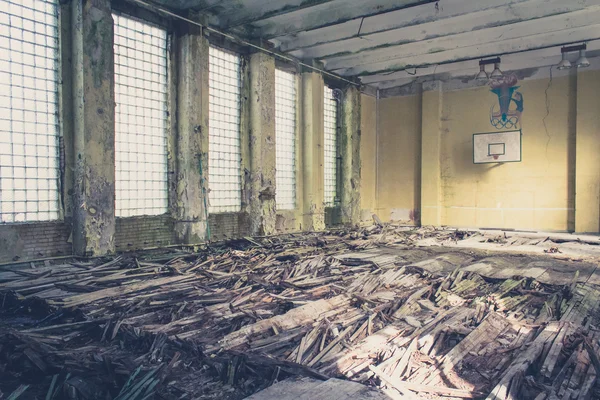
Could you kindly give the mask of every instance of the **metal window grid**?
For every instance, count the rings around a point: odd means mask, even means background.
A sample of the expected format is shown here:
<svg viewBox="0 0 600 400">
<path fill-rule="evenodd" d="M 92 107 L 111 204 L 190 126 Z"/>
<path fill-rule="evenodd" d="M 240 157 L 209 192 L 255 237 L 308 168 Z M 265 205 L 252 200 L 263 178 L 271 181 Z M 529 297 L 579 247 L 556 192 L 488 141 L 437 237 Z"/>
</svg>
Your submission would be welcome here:
<svg viewBox="0 0 600 400">
<path fill-rule="evenodd" d="M 56 220 L 60 218 L 59 203 L 59 145 L 58 90 L 59 46 L 58 39 L 58 1 L 28 0 L 14 1 L 0 0 L 0 223 L 26 222 Z"/>
<path fill-rule="evenodd" d="M 166 213 L 168 209 L 167 154 L 167 33 L 164 29 L 118 14 L 114 14 L 115 98 L 116 102 L 115 147 L 116 171 L 116 190 L 115 195 L 116 217 L 126 217 L 140 215 L 158 215 Z"/>
<path fill-rule="evenodd" d="M 278 209 L 294 209 L 296 204 L 296 101 L 296 75 L 292 73 L 287 72 L 277 69 L 275 73 L 275 99 L 276 121 L 276 204 Z"/>
<path fill-rule="evenodd" d="M 338 103 L 334 96 L 334 90 L 325 86 L 324 95 L 324 199 L 326 207 L 335 205 L 337 192 L 337 121 Z"/>
<path fill-rule="evenodd" d="M 241 106 L 240 102 L 241 88 L 241 56 L 211 46 L 209 50 L 209 187 L 209 211 L 214 213 L 225 212 L 237 212 L 241 210 L 241 157 L 240 126 Z"/>
</svg>

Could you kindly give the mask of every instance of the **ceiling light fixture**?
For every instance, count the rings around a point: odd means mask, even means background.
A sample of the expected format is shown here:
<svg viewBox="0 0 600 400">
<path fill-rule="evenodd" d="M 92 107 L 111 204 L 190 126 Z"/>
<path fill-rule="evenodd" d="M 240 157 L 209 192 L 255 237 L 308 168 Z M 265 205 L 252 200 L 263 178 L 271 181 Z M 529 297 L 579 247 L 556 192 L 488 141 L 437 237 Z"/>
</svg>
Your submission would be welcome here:
<svg viewBox="0 0 600 400">
<path fill-rule="evenodd" d="M 488 74 L 485 70 L 485 65 L 480 63 L 480 72 L 476 75 L 475 79 L 481 81 L 487 81 L 489 78 Z"/>
<path fill-rule="evenodd" d="M 587 45 L 584 42 L 584 44 L 572 46 L 566 46 L 561 48 L 562 59 L 561 59 L 560 63 L 556 66 L 558 70 L 563 70 L 567 69 L 572 68 L 573 64 L 567 59 L 567 54 L 573 52 L 579 52 L 579 56 L 574 65 L 578 68 L 582 68 L 589 67 L 590 63 L 586 56 Z"/>
<path fill-rule="evenodd" d="M 501 61 L 499 57 L 497 57 L 492 59 L 482 60 L 479 61 L 480 70 L 478 74 L 476 75 L 475 79 L 479 81 L 487 81 L 491 76 L 492 78 L 502 76 L 501 70 L 500 72 L 499 67 Z M 495 68 L 490 76 L 485 70 L 485 66 L 490 64 L 494 64 Z"/>
<path fill-rule="evenodd" d="M 590 65 L 590 63 L 586 56 L 586 50 L 585 48 L 580 50 L 579 57 L 577 61 L 576 60 L 576 65 L 578 68 L 582 68 L 589 67 Z"/>
<path fill-rule="evenodd" d="M 567 59 L 567 54 L 566 52 L 562 52 L 562 59 L 558 65 L 557 64 L 557 69 L 559 70 L 563 70 L 570 69 L 572 66 L 571 62 Z"/>
<path fill-rule="evenodd" d="M 499 78 L 503 76 L 503 74 L 499 68 L 500 62 L 496 62 L 498 63 L 494 63 L 494 69 L 490 76 L 492 78 Z"/>
</svg>

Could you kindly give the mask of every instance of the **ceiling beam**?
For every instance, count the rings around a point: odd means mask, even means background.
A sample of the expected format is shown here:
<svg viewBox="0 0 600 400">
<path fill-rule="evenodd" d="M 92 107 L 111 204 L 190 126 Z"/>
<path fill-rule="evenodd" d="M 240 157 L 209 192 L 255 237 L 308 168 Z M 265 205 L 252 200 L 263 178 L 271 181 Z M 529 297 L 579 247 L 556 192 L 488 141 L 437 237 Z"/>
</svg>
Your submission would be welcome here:
<svg viewBox="0 0 600 400">
<path fill-rule="evenodd" d="M 205 9 L 210 7 L 220 2 L 220 0 L 164 0 L 153 0 L 149 3 L 167 7 L 172 10 L 176 10 L 180 11 L 184 10 L 188 10 L 195 7 Z M 227 1 L 229 0 L 222 0 Z"/>
<path fill-rule="evenodd" d="M 391 11 L 382 14 L 357 18 L 346 22 L 333 25 L 323 28 L 301 31 L 277 37 L 273 40 L 282 51 L 290 51 L 351 38 L 361 38 L 371 34 L 406 27 L 415 26 L 431 22 L 441 21 L 445 19 L 475 12 L 502 7 L 506 7 L 508 2 L 513 6 L 531 0 L 489 0 L 483 1 L 461 0 L 446 0 L 439 2 L 437 9 L 434 4 L 426 4 L 415 6 L 405 10 Z M 583 0 L 584 4 L 589 0 Z M 360 27 L 360 36 L 358 34 Z"/>
<path fill-rule="evenodd" d="M 180 13 L 192 10 L 201 14 L 205 17 L 204 23 L 208 23 L 210 25 L 215 27 L 219 26 L 218 16 L 219 10 L 219 5 L 225 4 L 233 0 L 143 0 L 151 5 L 161 6 L 172 11 L 177 11 Z"/>
<path fill-rule="evenodd" d="M 531 80 L 546 79 L 551 77 L 554 79 L 577 74 L 582 71 L 577 69 L 563 70 L 558 70 L 549 66 L 523 69 L 514 72 L 520 82 Z M 402 96 L 414 95 L 420 92 L 421 85 L 434 79 L 425 79 L 419 82 L 402 82 L 398 81 L 398 85 L 383 87 L 378 89 L 379 98 L 384 98 Z M 475 88 L 487 87 L 488 83 L 479 81 L 462 76 L 454 76 L 444 81 L 444 91 L 461 90 Z M 590 58 L 592 65 L 583 71 L 597 70 L 600 69 L 600 57 Z M 494 97 L 490 97 L 490 105 L 496 101 Z"/>
<path fill-rule="evenodd" d="M 438 76 L 445 73 L 458 70 L 464 70 L 469 71 L 473 70 L 475 75 L 479 71 L 477 61 L 470 60 L 447 64 L 437 65 L 432 65 L 412 70 L 404 70 L 388 73 L 364 76 L 360 78 L 361 83 L 368 85 L 378 86 L 386 82 L 395 81 L 413 80 L 419 77 L 433 75 Z"/>
<path fill-rule="evenodd" d="M 300 10 L 333 1 L 334 0 L 312 0 L 308 2 L 305 0 L 245 0 L 242 2 L 229 2 L 221 7 L 219 14 L 219 20 L 221 28 L 234 28 L 242 25 L 246 25 L 262 19 L 271 18 Z"/>
<path fill-rule="evenodd" d="M 336 55 L 353 54 L 386 46 L 429 40 L 440 37 L 481 30 L 491 27 L 496 27 L 534 19 L 562 14 L 566 19 L 567 13 L 593 6 L 600 6 L 600 0 L 586 0 L 584 5 L 582 2 L 570 3 L 563 0 L 534 0 L 480 11 L 472 12 L 457 16 L 439 19 L 435 21 L 390 30 L 348 39 L 318 45 L 288 52 L 296 57 L 306 59 L 311 58 L 326 59 Z"/>
<path fill-rule="evenodd" d="M 399 71 L 387 74 L 365 76 L 361 78 L 361 83 L 381 89 L 407 85 L 415 81 L 419 82 L 429 80 L 441 80 L 454 79 L 458 77 L 467 77 L 472 80 L 479 71 L 479 65 L 476 59 L 454 63 L 430 66 L 417 69 L 413 71 Z M 560 46 L 531 51 L 524 53 L 509 54 L 501 57 L 500 69 L 506 73 L 513 71 L 530 70 L 537 68 L 544 68 L 557 65 L 561 58 Z M 587 42 L 587 52 L 589 60 L 596 56 L 597 67 L 600 68 L 600 40 Z M 568 54 L 569 59 L 574 62 L 578 58 L 578 53 Z M 486 72 L 490 73 L 490 67 Z"/>
<path fill-rule="evenodd" d="M 588 9 L 566 14 L 556 15 L 550 17 L 530 20 L 502 26 L 479 30 L 475 33 L 469 32 L 435 38 L 428 40 L 364 51 L 354 54 L 335 57 L 326 59 L 324 63 L 327 69 L 335 70 L 350 65 L 354 67 L 358 67 L 396 60 L 396 61 L 416 56 L 437 53 L 443 53 L 450 54 L 464 48 L 507 42 L 511 40 L 518 40 L 537 35 L 558 32 L 565 32 L 574 29 L 594 25 L 600 22 L 600 5 Z"/>
<path fill-rule="evenodd" d="M 364 84 L 376 86 L 383 82 L 406 79 L 412 79 L 424 76 L 439 76 L 440 74 L 449 73 L 456 71 L 465 71 L 474 75 L 479 72 L 478 59 L 474 60 L 462 61 L 452 63 L 426 66 L 412 70 L 405 70 L 376 75 L 370 75 L 361 77 L 360 81 Z M 522 53 L 506 54 L 501 57 L 501 69 L 514 70 L 539 66 L 555 65 L 560 61 L 561 57 L 560 47 L 551 47 L 547 48 L 535 50 Z M 596 56 L 600 56 L 600 40 L 587 42 L 587 54 L 591 57 Z M 573 59 L 577 58 L 577 53 L 567 55 L 569 59 Z"/>
<path fill-rule="evenodd" d="M 480 58 L 516 53 L 592 40 L 600 39 L 600 24 L 596 24 L 573 28 L 538 33 L 523 37 L 518 37 L 508 40 L 500 40 L 490 43 L 478 43 L 468 46 L 450 50 L 420 54 L 399 58 L 393 53 L 387 58 L 371 63 L 349 67 L 333 68 L 327 65 L 326 68 L 344 76 L 356 76 L 371 75 L 403 70 L 429 65 L 444 64 Z"/>
<path fill-rule="evenodd" d="M 357 18 L 364 18 L 385 13 L 396 10 L 404 10 L 411 7 L 434 2 L 436 0 L 333 0 L 326 3 L 304 8 L 298 10 L 264 19 L 252 23 L 251 30 L 247 33 L 267 40 L 280 36 L 339 24 Z M 356 33 L 360 25 L 359 19 L 357 28 Z M 434 3 L 429 6 L 435 7 Z"/>
<path fill-rule="evenodd" d="M 470 61 L 444 65 L 445 68 L 439 68 L 434 75 L 432 69 L 425 73 L 421 72 L 421 75 L 410 76 L 407 74 L 402 78 L 372 83 L 369 85 L 382 89 L 406 85 L 415 82 L 419 83 L 427 81 L 436 80 L 446 81 L 452 79 L 459 79 L 474 80 L 476 75 L 479 71 L 479 67 L 477 61 Z M 523 54 L 516 55 L 512 55 L 512 58 L 502 57 L 501 69 L 506 75 L 520 71 L 533 71 L 542 68 L 547 68 L 555 66 L 560 60 L 560 52 L 557 48 L 553 48 L 551 54 L 543 57 L 531 57 L 528 53 L 526 58 L 522 58 Z M 491 68 L 488 68 L 487 72 L 491 73 Z"/>
</svg>

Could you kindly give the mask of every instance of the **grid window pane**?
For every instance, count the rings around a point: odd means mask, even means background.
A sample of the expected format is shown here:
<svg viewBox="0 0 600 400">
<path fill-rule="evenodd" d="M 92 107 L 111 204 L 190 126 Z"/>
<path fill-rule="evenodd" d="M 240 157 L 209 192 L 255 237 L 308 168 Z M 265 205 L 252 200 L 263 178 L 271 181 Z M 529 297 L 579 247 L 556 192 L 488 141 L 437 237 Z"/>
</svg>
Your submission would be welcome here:
<svg viewBox="0 0 600 400">
<path fill-rule="evenodd" d="M 116 216 L 123 217 L 142 215 L 158 215 L 166 213 L 168 208 L 167 159 L 167 32 L 163 29 L 118 14 L 114 16 L 115 87 L 116 111 L 115 153 L 116 163 Z"/>
<path fill-rule="evenodd" d="M 336 201 L 337 177 L 337 120 L 338 104 L 334 96 L 333 88 L 325 87 L 324 94 L 324 197 L 326 206 L 334 206 Z"/>
<path fill-rule="evenodd" d="M 60 218 L 59 205 L 59 165 L 58 88 L 58 1 L 46 0 L 14 1 L 0 0 L 0 222 L 5 223 L 56 220 Z"/>
<path fill-rule="evenodd" d="M 211 46 L 209 52 L 209 196 L 209 211 L 214 213 L 225 212 L 237 212 L 241 210 L 241 156 L 240 133 L 241 57 L 235 54 Z"/>
<path fill-rule="evenodd" d="M 294 209 L 296 204 L 296 131 L 296 78 L 295 74 L 279 70 L 276 70 L 275 77 L 275 95 L 276 125 L 276 204 L 278 209 Z"/>
</svg>

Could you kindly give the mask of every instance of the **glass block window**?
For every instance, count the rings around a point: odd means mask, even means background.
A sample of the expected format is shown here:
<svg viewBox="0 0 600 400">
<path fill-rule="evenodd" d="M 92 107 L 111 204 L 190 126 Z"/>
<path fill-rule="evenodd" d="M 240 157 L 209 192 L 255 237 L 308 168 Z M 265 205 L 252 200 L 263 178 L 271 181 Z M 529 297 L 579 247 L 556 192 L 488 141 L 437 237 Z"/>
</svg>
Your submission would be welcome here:
<svg viewBox="0 0 600 400">
<path fill-rule="evenodd" d="M 0 223 L 26 222 L 56 220 L 60 218 L 59 205 L 59 138 L 58 115 L 58 1 L 26 0 L 14 1 L 0 0 Z"/>
<path fill-rule="evenodd" d="M 275 73 L 275 99 L 276 121 L 276 204 L 278 209 L 294 209 L 296 204 L 296 105 L 296 75 L 277 69 Z"/>
<path fill-rule="evenodd" d="M 241 147 L 240 140 L 241 56 L 211 46 L 209 52 L 209 202 L 209 211 L 214 213 L 227 212 L 237 212 L 241 210 Z"/>
<path fill-rule="evenodd" d="M 337 181 L 337 121 L 338 103 L 334 96 L 333 88 L 325 87 L 324 94 L 324 198 L 326 206 L 334 206 L 336 201 Z"/>
<path fill-rule="evenodd" d="M 115 151 L 116 165 L 116 216 L 123 217 L 142 215 L 158 215 L 166 213 L 168 208 L 167 161 L 167 32 L 163 29 L 116 13 L 114 20 L 115 89 L 116 111 Z"/>
</svg>

